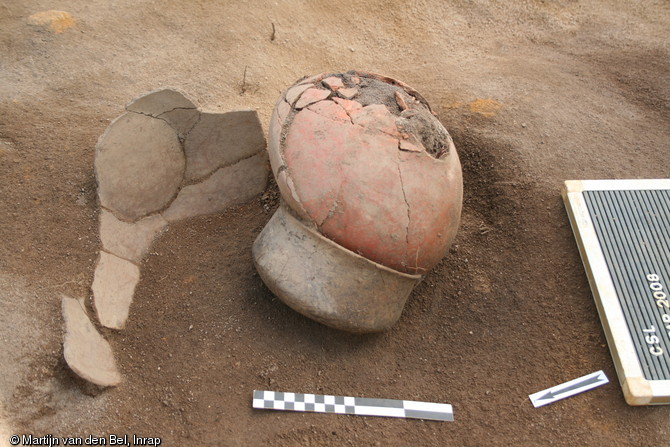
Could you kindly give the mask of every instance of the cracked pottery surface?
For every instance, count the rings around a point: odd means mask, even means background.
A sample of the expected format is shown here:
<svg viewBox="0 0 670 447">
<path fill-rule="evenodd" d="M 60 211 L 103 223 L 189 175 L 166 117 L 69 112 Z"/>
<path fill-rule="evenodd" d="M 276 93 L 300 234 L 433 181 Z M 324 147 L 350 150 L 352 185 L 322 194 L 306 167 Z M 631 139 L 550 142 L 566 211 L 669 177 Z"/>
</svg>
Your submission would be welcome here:
<svg viewBox="0 0 670 447">
<path fill-rule="evenodd" d="M 129 223 L 119 220 L 109 211 L 102 209 L 100 213 L 100 236 L 103 250 L 134 263 L 139 263 L 147 251 L 156 235 L 159 234 L 167 227 L 168 223 L 159 213 L 142 219 L 133 223 Z"/>
<path fill-rule="evenodd" d="M 416 282 L 444 257 L 455 237 L 459 225 L 462 202 L 462 177 L 459 158 L 450 135 L 434 115 L 425 99 L 413 89 L 399 81 L 379 75 L 352 71 L 347 73 L 323 74 L 307 78 L 288 88 L 276 104 L 269 127 L 268 147 L 271 165 L 285 204 L 307 227 L 311 227 L 343 249 L 401 274 L 416 275 Z M 358 331 L 381 330 L 392 324 L 384 314 L 384 303 L 376 298 L 380 320 L 355 323 L 360 316 L 356 309 L 366 297 L 359 292 L 349 305 L 342 305 L 343 296 L 332 295 L 331 299 L 338 302 L 339 316 L 315 311 L 315 306 L 297 284 L 287 288 L 278 284 L 283 279 L 268 265 L 258 260 L 272 251 L 266 237 L 259 238 L 254 248 L 257 266 L 268 286 L 293 308 L 317 320 L 342 329 Z"/>
<path fill-rule="evenodd" d="M 65 360 L 73 371 L 84 379 L 99 386 L 114 386 L 121 382 L 121 376 L 116 365 L 112 350 L 109 344 L 98 332 L 90 321 L 82 301 L 62 295 L 61 302 L 63 315 L 65 324 L 64 353 Z"/>
<path fill-rule="evenodd" d="M 94 304 L 98 318 L 101 324 L 109 328 L 122 329 L 125 325 L 136 286 L 140 278 L 140 271 L 138 266 L 131 262 L 114 255 L 101 251 L 95 272 L 92 287 L 94 298 Z"/>
<path fill-rule="evenodd" d="M 186 162 L 177 134 L 172 127 L 163 120 L 137 113 L 131 112 L 123 115 L 113 122 L 100 140 L 96 149 L 95 167 L 101 206 L 110 210 L 124 220 L 133 222 L 149 214 L 159 211 L 171 201 L 177 192 Z"/>
<path fill-rule="evenodd" d="M 219 113 L 202 112 L 184 93 L 170 89 L 161 89 L 139 97 L 126 106 L 126 113 L 114 120 L 100 138 L 96 147 L 95 168 L 100 204 L 100 236 L 102 247 L 92 283 L 93 303 L 99 321 L 104 327 L 120 330 L 126 325 L 136 287 L 140 280 L 140 264 L 156 237 L 166 230 L 171 222 L 196 216 L 217 213 L 232 205 L 249 201 L 265 189 L 269 170 L 264 134 L 256 112 L 247 110 Z M 120 380 L 119 372 L 112 373 L 108 357 L 114 364 L 111 349 L 90 322 L 81 304 L 70 298 L 63 298 L 63 311 L 66 323 L 65 349 L 67 363 L 80 377 L 102 386 L 116 385 Z M 107 363 L 98 364 L 90 346 L 98 346 Z"/>
<path fill-rule="evenodd" d="M 325 236 L 350 250 L 388 267 L 410 274 L 424 274 L 443 258 L 455 236 L 459 224 L 462 199 L 462 175 L 457 153 L 449 134 L 434 116 L 426 101 L 411 88 L 395 80 L 372 74 L 351 72 L 346 74 L 322 75 L 288 89 L 277 105 L 271 121 L 269 140 L 270 159 L 283 196 L 291 208 L 307 221 L 314 224 Z M 341 91 L 354 89 L 353 100 L 340 97 Z"/>
<path fill-rule="evenodd" d="M 237 111 L 223 114 L 207 113 L 202 113 L 199 120 L 192 129 L 184 143 L 184 151 L 188 160 L 185 176 L 187 180 L 201 179 L 222 167 L 227 166 L 264 151 L 265 147 L 265 140 L 258 117 L 255 111 Z M 222 146 L 226 146 L 226 150 L 221 150 Z"/>
</svg>

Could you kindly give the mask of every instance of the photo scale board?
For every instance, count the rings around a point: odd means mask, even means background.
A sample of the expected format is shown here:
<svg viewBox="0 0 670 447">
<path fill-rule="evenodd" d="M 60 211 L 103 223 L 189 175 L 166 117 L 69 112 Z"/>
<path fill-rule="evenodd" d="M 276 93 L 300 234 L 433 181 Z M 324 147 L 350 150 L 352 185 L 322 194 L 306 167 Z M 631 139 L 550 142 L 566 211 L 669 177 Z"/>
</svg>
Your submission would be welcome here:
<svg viewBox="0 0 670 447">
<path fill-rule="evenodd" d="M 614 361 L 626 401 L 632 405 L 670 404 L 670 289 L 670 179 L 653 180 L 600 180 L 566 181 L 563 190 L 563 197 Z"/>
</svg>

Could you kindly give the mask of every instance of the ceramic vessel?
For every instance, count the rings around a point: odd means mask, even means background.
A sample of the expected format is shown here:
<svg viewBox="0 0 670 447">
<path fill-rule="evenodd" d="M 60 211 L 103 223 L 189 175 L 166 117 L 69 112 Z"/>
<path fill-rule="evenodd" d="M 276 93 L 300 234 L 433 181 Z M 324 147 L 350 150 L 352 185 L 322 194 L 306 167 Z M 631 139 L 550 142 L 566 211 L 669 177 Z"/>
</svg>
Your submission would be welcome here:
<svg viewBox="0 0 670 447">
<path fill-rule="evenodd" d="M 289 305 L 303 314 L 334 327 L 357 332 L 385 330 L 397 320 L 412 287 L 384 287 L 385 276 L 376 274 L 377 285 L 357 268 L 375 266 L 370 271 L 380 272 L 382 267 L 403 279 L 398 282 L 414 285 L 443 258 L 454 238 L 459 224 L 462 199 L 462 179 L 460 163 L 453 141 L 421 95 L 400 81 L 372 73 L 350 72 L 318 75 L 300 81 L 286 90 L 276 104 L 269 128 L 268 149 L 271 163 L 284 203 L 254 245 L 254 255 L 259 272 L 270 289 Z M 261 259 L 268 257 L 291 264 L 291 279 L 277 278 L 279 271 Z M 303 241 L 316 236 L 323 239 L 309 247 L 315 251 L 307 258 Z M 342 276 L 335 287 L 328 268 Z M 281 250 L 282 256 L 270 256 L 271 250 Z M 268 238 L 284 238 L 270 242 Z M 310 283 L 307 289 L 299 284 Z"/>
</svg>

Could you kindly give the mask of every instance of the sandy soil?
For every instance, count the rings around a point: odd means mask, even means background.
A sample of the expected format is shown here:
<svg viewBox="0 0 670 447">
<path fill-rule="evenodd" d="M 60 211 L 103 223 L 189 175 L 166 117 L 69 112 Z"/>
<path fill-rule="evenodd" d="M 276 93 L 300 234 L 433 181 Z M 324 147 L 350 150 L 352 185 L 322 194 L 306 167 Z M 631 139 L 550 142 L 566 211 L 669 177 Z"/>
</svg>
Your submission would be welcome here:
<svg viewBox="0 0 670 447">
<path fill-rule="evenodd" d="M 667 1 L 513 1 L 317 1 L 237 2 L 121 0 L 113 1 L 0 1 L 0 415 L 0 446 L 10 433 L 69 436 L 128 434 L 162 437 L 164 445 L 474 445 L 670 445 L 670 407 L 632 408 L 625 404 L 560 195 L 561 182 L 566 179 L 667 177 L 670 172 L 670 52 L 668 48 L 670 6 Z M 450 254 L 413 293 L 397 326 L 382 335 L 352 336 L 325 328 L 298 315 L 276 300 L 254 272 L 249 246 L 276 206 L 276 193 L 224 213 L 173 225 L 145 262 L 126 331 L 103 331 L 115 350 L 125 379 L 120 386 L 97 394 L 70 374 L 62 359 L 60 293 L 88 298 L 99 245 L 93 158 L 96 139 L 132 98 L 164 85 L 190 92 L 205 110 L 257 109 L 266 127 L 278 92 L 304 75 L 353 69 L 384 73 L 407 82 L 423 94 L 453 136 L 464 166 L 465 198 L 462 228 Z M 455 423 L 257 411 L 250 409 L 252 389 L 427 400 L 454 404 Z M 614 383 L 540 409 L 533 409 L 527 395 L 602 368 Z M 28 17 L 51 8 L 70 13 L 52 28 Z"/>
</svg>

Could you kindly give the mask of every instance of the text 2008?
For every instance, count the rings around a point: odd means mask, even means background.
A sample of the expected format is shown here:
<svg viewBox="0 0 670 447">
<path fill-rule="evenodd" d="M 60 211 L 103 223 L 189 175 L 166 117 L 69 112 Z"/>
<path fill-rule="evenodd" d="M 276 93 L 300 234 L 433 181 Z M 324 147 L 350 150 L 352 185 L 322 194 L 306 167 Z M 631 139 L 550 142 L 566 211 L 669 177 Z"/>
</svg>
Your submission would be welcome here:
<svg viewBox="0 0 670 447">
<path fill-rule="evenodd" d="M 662 309 L 670 309 L 670 303 L 667 295 L 661 282 L 661 277 L 657 274 L 653 273 L 646 276 L 653 298 L 655 301 L 657 306 Z M 651 325 L 649 328 L 642 330 L 645 334 L 645 340 L 649 348 L 649 352 L 655 356 L 660 356 L 664 353 L 663 349 L 660 345 L 660 339 L 655 326 Z M 661 316 L 665 328 L 658 332 L 663 335 L 663 331 L 670 339 L 670 314 L 666 311 Z"/>
</svg>

